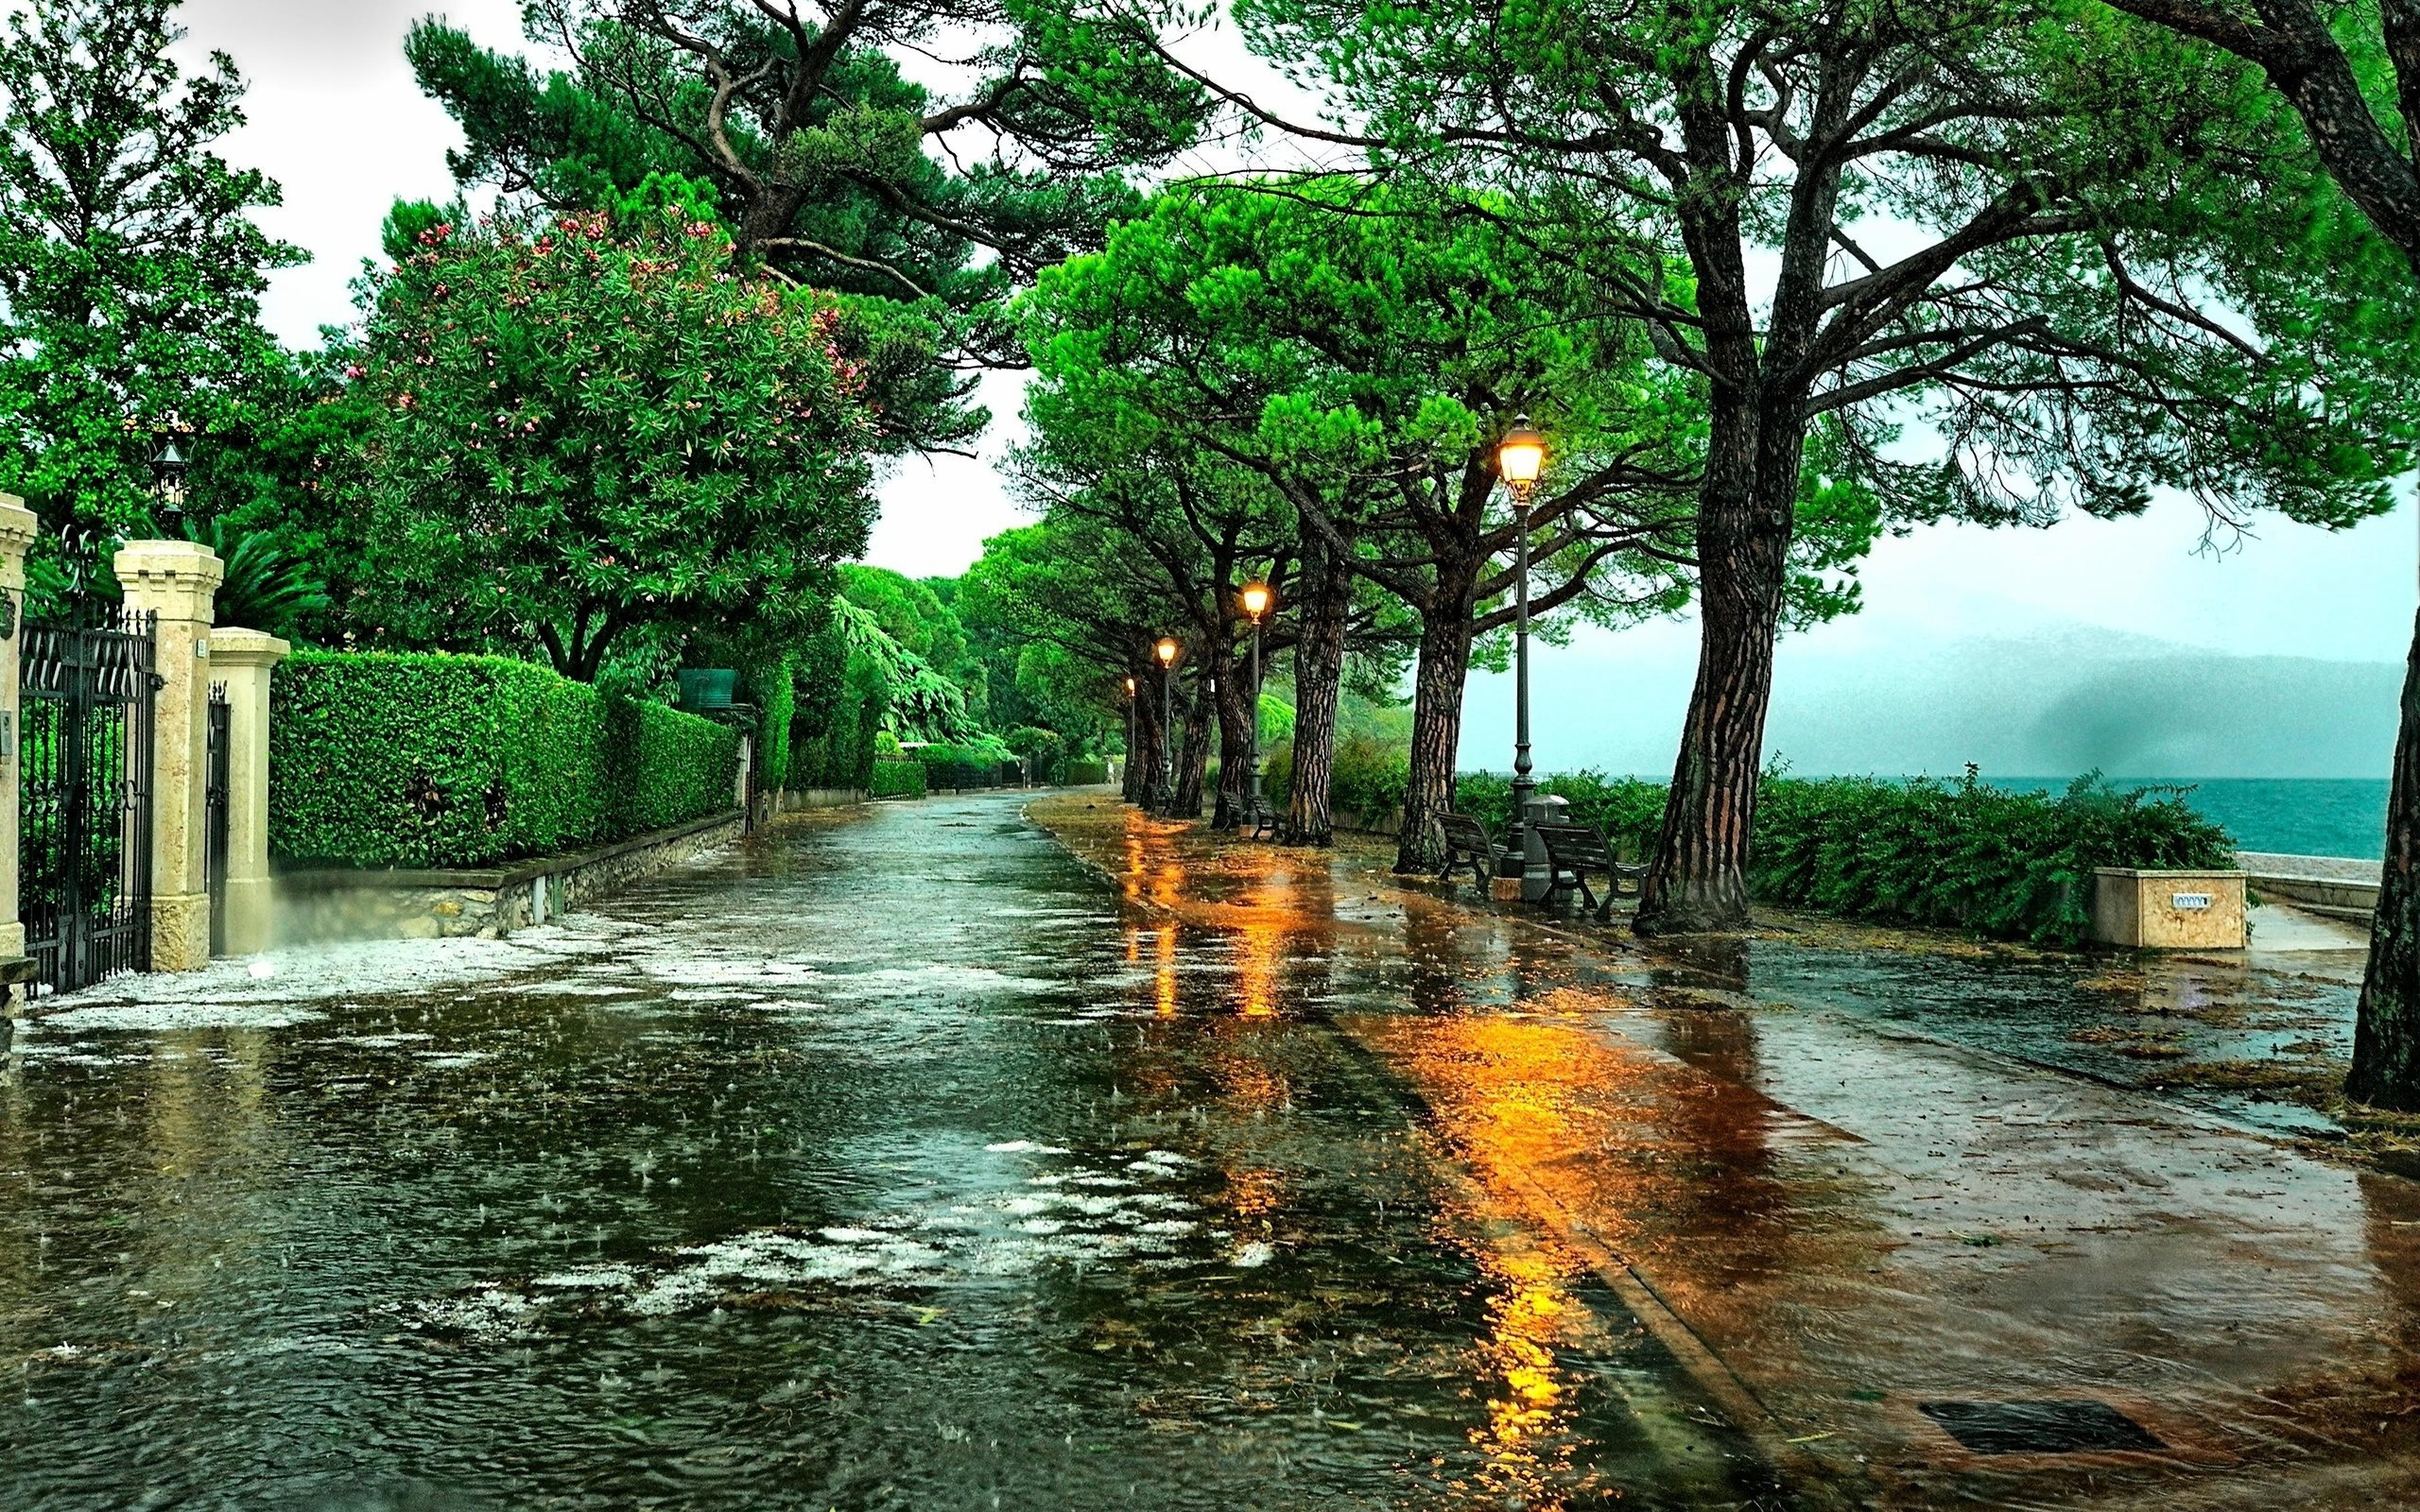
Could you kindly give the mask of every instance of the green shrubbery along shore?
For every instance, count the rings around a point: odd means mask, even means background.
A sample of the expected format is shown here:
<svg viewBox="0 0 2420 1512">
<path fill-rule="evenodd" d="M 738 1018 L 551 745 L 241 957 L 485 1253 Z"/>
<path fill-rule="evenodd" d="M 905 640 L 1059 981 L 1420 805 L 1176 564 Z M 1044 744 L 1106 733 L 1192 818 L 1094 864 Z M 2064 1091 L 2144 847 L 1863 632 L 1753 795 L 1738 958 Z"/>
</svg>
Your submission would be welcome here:
<svg viewBox="0 0 2420 1512">
<path fill-rule="evenodd" d="M 729 728 L 656 703 L 604 693 L 529 662 L 482 656 L 304 652 L 281 665 L 270 727 L 270 850 L 285 863 L 402 868 L 473 868 L 608 842 L 734 808 L 739 737 Z"/>
<path fill-rule="evenodd" d="M 1998 789 L 1969 776 L 1960 780 L 1800 779 L 1773 773 L 1764 781 L 1755 817 L 1749 878 L 1752 892 L 1762 902 L 1869 920 L 1945 927 L 2048 944 L 2074 944 L 2087 933 L 2093 868 L 2224 868 L 2234 866 L 2232 838 L 2190 807 L 2182 789 L 2117 789 L 2089 774 L 2060 796 Z M 1664 784 L 1583 772 L 1545 777 L 1540 791 L 1567 799 L 1572 819 L 1600 827 L 1616 849 L 1633 858 L 1651 857 L 1666 803 Z M 1509 779 L 1480 772 L 1458 780 L 1457 807 L 1500 826 L 1509 807 Z"/>
</svg>

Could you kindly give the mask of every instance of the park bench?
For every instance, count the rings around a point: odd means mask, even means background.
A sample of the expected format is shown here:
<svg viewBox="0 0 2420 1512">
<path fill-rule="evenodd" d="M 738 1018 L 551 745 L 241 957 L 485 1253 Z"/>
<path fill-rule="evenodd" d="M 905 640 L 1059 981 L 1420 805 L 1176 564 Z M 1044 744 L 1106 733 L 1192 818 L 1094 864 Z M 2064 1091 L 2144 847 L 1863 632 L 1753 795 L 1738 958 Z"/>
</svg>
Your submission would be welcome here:
<svg viewBox="0 0 2420 1512">
<path fill-rule="evenodd" d="M 1577 887 L 1586 907 L 1601 921 L 1609 919 L 1612 906 L 1625 881 L 1643 884 L 1648 867 L 1621 864 L 1601 831 L 1592 826 L 1576 824 L 1540 824 L 1532 827 L 1547 855 L 1549 888 L 1541 902 L 1549 906 Z M 1592 872 L 1604 874 L 1608 891 L 1600 902 L 1587 880 Z"/>
<path fill-rule="evenodd" d="M 1265 838 L 1276 839 L 1283 834 L 1284 816 L 1270 806 L 1264 795 L 1255 790 L 1252 796 L 1252 838 L 1256 841 Z"/>
<path fill-rule="evenodd" d="M 1481 821 L 1472 816 L 1448 811 L 1440 815 L 1439 819 L 1446 849 L 1438 880 L 1447 880 L 1465 860 L 1471 867 L 1479 886 L 1490 886 L 1501 865 L 1505 854 Z"/>
</svg>

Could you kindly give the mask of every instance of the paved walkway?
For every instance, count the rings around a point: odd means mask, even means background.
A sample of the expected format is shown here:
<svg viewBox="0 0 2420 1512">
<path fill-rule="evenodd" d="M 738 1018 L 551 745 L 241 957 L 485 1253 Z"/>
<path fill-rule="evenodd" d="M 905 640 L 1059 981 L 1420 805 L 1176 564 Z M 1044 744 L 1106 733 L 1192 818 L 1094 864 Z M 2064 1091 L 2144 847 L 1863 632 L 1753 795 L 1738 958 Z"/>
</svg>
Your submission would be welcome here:
<svg viewBox="0 0 2420 1512">
<path fill-rule="evenodd" d="M 1269 953 L 1405 954 L 1387 997 L 1340 999 L 1329 1010 L 1425 1099 L 1441 1140 L 1465 1163 L 1490 1202 L 1656 1305 L 1638 1308 L 1808 1497 L 1830 1491 L 1851 1503 L 2298 1507 L 2420 1505 L 2411 1346 L 2420 1312 L 2420 1186 L 2313 1156 L 2195 1103 L 2083 1078 L 1926 1034 L 1922 1011 L 1884 1018 L 1830 1005 L 1861 972 L 1905 971 L 1873 941 L 1760 941 L 1653 956 L 1587 924 L 1548 928 L 1463 903 L 1466 893 L 1388 878 L 1371 854 L 1328 865 L 1063 801 L 1037 812 L 1148 905 L 1201 926 L 1270 935 Z M 1962 1404 L 2027 1404 L 2035 1428 L 2121 1413 L 2159 1442 L 2156 1450 L 2087 1453 L 1974 1452 L 1943 1429 Z M 2064 1023 L 2064 996 L 2107 966 L 2014 955 L 1952 981 L 1998 976 L 1996 1016 Z M 1937 1024 L 1964 1022 L 1974 1005 L 1943 1000 Z M 2143 988 L 2121 980 L 2083 988 L 2123 997 Z"/>
</svg>

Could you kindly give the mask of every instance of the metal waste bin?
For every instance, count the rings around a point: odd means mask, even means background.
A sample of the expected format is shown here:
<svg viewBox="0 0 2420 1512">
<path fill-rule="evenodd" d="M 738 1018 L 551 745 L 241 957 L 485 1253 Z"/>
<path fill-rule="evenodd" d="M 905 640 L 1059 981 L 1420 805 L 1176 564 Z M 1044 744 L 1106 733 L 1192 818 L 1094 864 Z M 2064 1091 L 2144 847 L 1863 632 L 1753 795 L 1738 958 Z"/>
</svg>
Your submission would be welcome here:
<svg viewBox="0 0 2420 1512">
<path fill-rule="evenodd" d="M 1561 824 L 1568 821 L 1568 800 L 1561 797 L 1541 795 L 1532 797 L 1525 808 L 1523 833 L 1524 864 L 1522 896 L 1524 902 L 1538 902 L 1544 900 L 1550 888 L 1551 871 L 1543 843 L 1534 831 L 1539 824 Z"/>
</svg>

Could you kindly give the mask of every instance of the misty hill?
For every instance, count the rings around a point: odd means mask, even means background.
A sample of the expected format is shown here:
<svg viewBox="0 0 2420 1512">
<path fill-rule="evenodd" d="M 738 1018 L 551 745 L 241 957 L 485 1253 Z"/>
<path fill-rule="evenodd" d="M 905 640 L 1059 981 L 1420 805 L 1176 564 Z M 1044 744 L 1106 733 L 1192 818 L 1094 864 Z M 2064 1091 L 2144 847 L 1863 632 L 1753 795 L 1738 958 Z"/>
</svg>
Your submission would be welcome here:
<svg viewBox="0 0 2420 1512">
<path fill-rule="evenodd" d="M 2402 667 L 2390 663 L 2239 656 L 2069 623 L 2010 638 L 1973 637 L 1935 643 L 1914 634 L 1839 644 L 1821 633 L 1783 641 L 1766 747 L 1802 774 L 1955 772 L 1970 760 L 1996 776 L 2065 776 L 2094 768 L 2126 776 L 2385 778 L 2394 737 Z M 1695 628 L 1672 626 L 1584 640 L 1566 649 L 1541 647 L 1532 678 L 1540 768 L 1547 770 L 1586 765 L 1618 772 L 1668 775 L 1694 670 Z M 1461 750 L 1465 766 L 1509 765 L 1510 678 L 1475 677 Z"/>
</svg>

